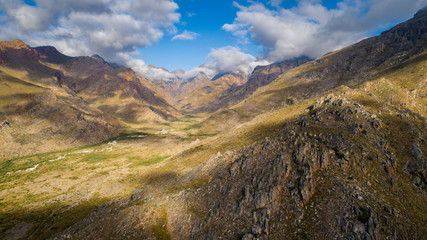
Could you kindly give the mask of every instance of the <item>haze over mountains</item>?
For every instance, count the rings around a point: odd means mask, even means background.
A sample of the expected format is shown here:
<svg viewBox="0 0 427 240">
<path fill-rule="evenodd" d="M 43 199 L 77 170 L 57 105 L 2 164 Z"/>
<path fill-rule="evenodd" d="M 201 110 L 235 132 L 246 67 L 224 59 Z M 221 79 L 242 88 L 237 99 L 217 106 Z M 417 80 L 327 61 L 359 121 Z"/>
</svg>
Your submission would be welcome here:
<svg viewBox="0 0 427 240">
<path fill-rule="evenodd" d="M 148 79 L 129 68 L 106 62 L 101 56 L 70 57 L 58 52 L 54 46 L 30 47 L 20 40 L 0 41 L 0 238 L 9 239 L 329 239 L 423 239 L 427 237 L 427 196 L 427 7 L 417 12 L 414 17 L 380 34 L 315 59 L 303 56 L 256 67 L 249 75 L 246 71 L 201 72 L 190 78 Z M 184 74 L 177 70 L 175 77 Z"/>
</svg>

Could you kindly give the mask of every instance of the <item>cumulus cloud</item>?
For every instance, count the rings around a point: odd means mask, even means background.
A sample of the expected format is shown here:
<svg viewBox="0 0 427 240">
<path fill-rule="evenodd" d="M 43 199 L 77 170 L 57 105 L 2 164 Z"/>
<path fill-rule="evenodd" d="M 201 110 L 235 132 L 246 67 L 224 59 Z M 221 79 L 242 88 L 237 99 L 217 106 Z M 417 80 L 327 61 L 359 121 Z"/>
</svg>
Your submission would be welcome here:
<svg viewBox="0 0 427 240">
<path fill-rule="evenodd" d="M 165 31 L 173 35 L 176 31 L 175 23 L 179 22 L 180 15 L 177 11 L 179 6 L 172 0 L 64 0 L 60 1 L 54 0 L 35 0 L 36 6 L 29 6 L 21 0 L 0 0 L 0 9 L 4 14 L 5 24 L 0 25 L 0 39 L 20 38 L 30 45 L 53 45 L 66 54 L 74 56 L 79 55 L 90 55 L 96 53 L 111 61 L 116 61 L 122 63 L 127 60 L 122 56 L 135 56 L 137 47 L 146 47 L 156 42 L 163 37 Z"/>
<path fill-rule="evenodd" d="M 318 57 L 326 53 L 346 46 L 366 37 L 380 27 L 387 28 L 390 24 L 390 20 L 399 20 L 414 13 L 419 9 L 427 4 L 427 0 L 409 0 L 405 1 L 395 0 L 370 0 L 344 1 L 338 2 L 336 9 L 328 9 L 317 0 L 306 0 L 298 1 L 298 5 L 290 9 L 286 9 L 279 6 L 282 1 L 278 0 L 271 0 L 270 4 L 276 8 L 271 10 L 263 4 L 251 1 L 249 6 L 244 6 L 234 3 L 238 9 L 237 16 L 233 23 L 223 25 L 223 29 L 232 33 L 239 38 L 250 38 L 263 47 L 267 56 L 274 61 L 282 60 L 302 55 L 307 55 L 311 57 Z"/>
<path fill-rule="evenodd" d="M 216 49 L 211 49 L 209 56 L 208 54 L 208 59 L 212 59 L 214 61 L 208 65 L 219 73 L 225 73 L 230 72 L 239 73 L 237 72 L 243 73 L 249 75 L 257 65 L 265 65 L 270 62 L 264 61 L 257 61 L 255 57 L 249 54 L 241 52 L 239 48 L 234 47 L 230 46 L 220 48 Z"/>
<path fill-rule="evenodd" d="M 175 79 L 189 79 L 195 77 L 200 73 L 203 73 L 209 77 L 213 77 L 216 73 L 215 69 L 204 65 L 193 69 L 189 71 L 177 71 L 171 72 L 166 69 L 153 66 L 154 65 L 147 65 L 143 60 L 132 58 L 128 56 L 123 57 L 127 59 L 125 64 L 130 67 L 137 72 L 141 74 L 145 77 L 150 80 L 154 80 L 171 81 Z"/>
<path fill-rule="evenodd" d="M 185 31 L 180 34 L 175 35 L 172 39 L 172 41 L 177 40 L 193 40 L 200 34 L 198 34 L 194 32 L 190 32 L 186 30 L 183 30 Z"/>
</svg>

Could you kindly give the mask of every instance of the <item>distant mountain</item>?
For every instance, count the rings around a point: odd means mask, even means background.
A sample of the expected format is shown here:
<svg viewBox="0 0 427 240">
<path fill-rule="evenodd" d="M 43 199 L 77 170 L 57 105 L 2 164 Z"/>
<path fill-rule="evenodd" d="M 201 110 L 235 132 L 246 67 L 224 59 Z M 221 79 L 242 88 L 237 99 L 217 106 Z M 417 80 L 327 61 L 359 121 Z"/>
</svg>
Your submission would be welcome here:
<svg viewBox="0 0 427 240">
<path fill-rule="evenodd" d="M 152 81 L 157 85 L 163 88 L 169 93 L 168 100 L 181 110 L 188 112 L 213 112 L 221 108 L 229 107 L 241 101 L 251 95 L 255 90 L 272 82 L 280 75 L 291 69 L 312 60 L 305 56 L 304 56 L 264 66 L 257 66 L 249 77 L 242 73 L 220 73 L 210 78 L 203 73 L 200 73 L 196 76 L 190 79 L 175 78 L 167 81 L 159 80 Z M 215 81 L 214 85 L 209 82 Z"/>
<path fill-rule="evenodd" d="M 239 102 L 248 97 L 259 88 L 263 86 L 267 85 L 272 82 L 276 79 L 282 74 L 292 69 L 313 60 L 305 56 L 295 58 L 275 63 L 265 66 L 257 66 L 252 73 L 246 83 L 233 89 L 233 90 L 227 93 L 218 96 L 217 99 L 216 104 L 211 107 L 210 111 L 214 111 L 220 108 L 228 107 L 233 105 Z"/>
<path fill-rule="evenodd" d="M 43 53 L 49 52 L 41 57 L 41 61 L 46 63 L 57 64 L 57 68 L 61 71 L 60 81 L 73 91 L 81 96 L 92 106 L 119 118 L 126 121 L 161 121 L 168 118 L 178 116 L 179 112 L 172 107 L 156 92 L 161 90 L 143 77 L 135 73 L 132 69 L 123 67 L 113 67 L 102 58 L 98 56 L 69 58 L 68 61 L 64 58 L 55 50 L 46 51 L 46 47 L 36 48 L 35 49 Z M 58 59 L 63 60 L 58 63 Z M 52 49 L 52 47 L 47 48 Z"/>
<path fill-rule="evenodd" d="M 213 110 L 218 104 L 218 96 L 227 95 L 235 91 L 235 89 L 241 86 L 246 83 L 247 79 L 246 75 L 242 73 L 223 73 L 215 75 L 210 81 L 207 81 L 203 84 L 198 84 L 198 86 L 193 88 L 176 101 L 177 108 L 185 112 L 209 112 Z M 193 81 L 194 83 L 197 81 Z"/>
<path fill-rule="evenodd" d="M 153 83 L 161 88 L 165 90 L 165 97 L 171 104 L 175 105 L 178 101 L 191 92 L 196 89 L 209 82 L 210 79 L 205 73 L 201 72 L 195 76 L 189 79 L 185 79 L 177 77 L 168 81 L 160 80 L 153 80 Z M 177 74 L 178 77 L 181 74 Z M 177 72 L 180 73 L 180 71 Z"/>
</svg>

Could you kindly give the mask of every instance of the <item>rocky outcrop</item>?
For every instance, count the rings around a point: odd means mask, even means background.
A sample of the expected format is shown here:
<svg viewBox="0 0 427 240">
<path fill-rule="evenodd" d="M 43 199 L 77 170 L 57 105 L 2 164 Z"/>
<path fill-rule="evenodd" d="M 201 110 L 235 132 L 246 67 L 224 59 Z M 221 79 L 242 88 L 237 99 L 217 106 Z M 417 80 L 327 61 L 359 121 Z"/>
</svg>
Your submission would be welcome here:
<svg viewBox="0 0 427 240">
<path fill-rule="evenodd" d="M 413 195 L 403 202 L 399 200 L 401 191 L 407 187 L 408 182 L 399 184 L 397 180 L 420 177 L 407 175 L 402 167 L 406 160 L 397 160 L 395 148 L 391 148 L 389 129 L 380 126 L 388 124 L 357 103 L 333 96 L 321 99 L 318 104 L 308 109 L 308 114 L 295 121 L 287 123 L 279 132 L 258 144 L 214 156 L 194 172 L 207 172 L 211 180 L 194 194 L 189 194 L 183 201 L 196 204 L 189 206 L 190 212 L 203 213 L 195 216 L 191 214 L 192 223 L 188 225 L 188 233 L 173 233 L 186 239 L 215 238 L 236 239 L 356 239 L 419 238 L 427 234 L 418 220 L 421 215 L 405 212 L 401 205 L 388 206 L 396 200 L 407 206 L 416 203 L 418 198 L 425 195 L 425 185 L 421 188 L 422 193 L 411 187 Z M 413 147 L 414 159 L 419 155 L 418 147 Z M 412 127 L 426 134 L 422 126 Z M 179 225 L 179 221 L 172 219 L 173 223 Z M 402 140 L 409 140 L 402 136 Z"/>
</svg>

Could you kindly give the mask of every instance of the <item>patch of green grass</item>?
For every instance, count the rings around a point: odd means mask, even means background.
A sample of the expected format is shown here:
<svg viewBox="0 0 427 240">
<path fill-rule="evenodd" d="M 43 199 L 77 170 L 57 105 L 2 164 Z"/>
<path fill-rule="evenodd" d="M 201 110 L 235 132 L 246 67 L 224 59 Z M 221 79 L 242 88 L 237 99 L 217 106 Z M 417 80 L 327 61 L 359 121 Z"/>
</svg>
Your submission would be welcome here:
<svg viewBox="0 0 427 240">
<path fill-rule="evenodd" d="M 90 154 L 88 155 L 83 157 L 82 160 L 83 161 L 90 163 L 96 163 L 104 161 L 112 157 L 113 156 L 102 154 Z"/>
<path fill-rule="evenodd" d="M 162 156 L 149 159 L 144 160 L 139 158 L 140 157 L 131 157 L 127 159 L 134 162 L 131 167 L 146 166 L 150 166 L 158 163 L 161 162 L 166 159 L 170 157 L 170 155 L 165 155 L 167 156 Z"/>
<path fill-rule="evenodd" d="M 163 240 L 167 240 L 171 239 L 170 233 L 168 232 L 167 225 L 167 214 L 166 210 L 162 208 L 160 211 L 158 218 L 156 222 L 152 227 L 152 230 L 154 235 L 156 239 Z"/>
<path fill-rule="evenodd" d="M 140 135 L 145 136 L 152 135 L 151 133 L 147 132 L 123 132 L 125 133 L 120 133 L 119 136 L 108 139 L 106 142 L 117 141 L 123 140 L 127 140 L 132 139 L 132 136 L 138 136 Z"/>
</svg>

